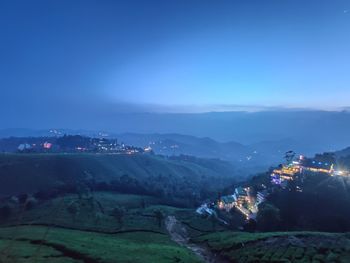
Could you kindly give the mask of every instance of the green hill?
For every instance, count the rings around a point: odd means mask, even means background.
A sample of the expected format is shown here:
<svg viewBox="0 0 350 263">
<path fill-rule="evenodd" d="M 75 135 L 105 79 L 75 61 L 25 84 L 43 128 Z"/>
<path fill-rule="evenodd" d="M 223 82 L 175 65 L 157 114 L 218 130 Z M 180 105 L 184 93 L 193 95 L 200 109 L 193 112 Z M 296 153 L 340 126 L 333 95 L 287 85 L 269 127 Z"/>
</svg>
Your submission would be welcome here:
<svg viewBox="0 0 350 263">
<path fill-rule="evenodd" d="M 204 233 L 227 230 L 227 228 L 218 224 L 213 228 L 211 221 L 196 214 L 194 210 L 161 205 L 161 200 L 150 196 L 132 195 L 107 192 L 96 192 L 91 198 L 80 198 L 75 194 L 64 195 L 51 200 L 41 201 L 29 209 L 23 209 L 23 205 L 11 202 L 12 211 L 10 216 L 5 219 L 0 220 L 0 262 L 25 262 L 29 263 L 46 262 L 135 262 L 200 262 L 200 258 L 188 247 L 182 246 L 173 241 L 167 229 L 166 221 L 168 216 L 174 216 L 187 230 L 188 234 L 192 237 L 198 236 Z M 120 221 L 112 212 L 117 207 L 124 209 Z M 156 211 L 161 211 L 162 215 L 161 221 L 158 220 Z M 74 212 L 70 209 L 73 205 L 77 208 Z"/>
<path fill-rule="evenodd" d="M 206 245 L 212 250 L 222 256 L 226 257 L 231 262 L 243 263 L 256 262 L 333 262 L 349 262 L 350 258 L 350 238 L 349 234 L 341 234 L 318 232 L 281 232 L 259 233 L 227 232 L 214 233 L 203 235 L 193 239 L 197 243 Z"/>
<path fill-rule="evenodd" d="M 23 209 L 23 205 L 11 201 L 12 213 L 7 218 L 0 221 L 0 262 L 24 262 L 28 263 L 45 262 L 90 262 L 94 263 L 105 262 L 184 262 L 326 262 L 348 262 L 350 255 L 350 239 L 348 234 L 325 233 L 319 232 L 280 232 L 258 233 L 232 232 L 224 225 L 217 222 L 213 225 L 212 219 L 199 216 L 191 209 L 160 205 L 161 200 L 151 196 L 120 194 L 112 192 L 95 192 L 91 198 L 81 198 L 76 194 L 70 194 L 44 201 L 40 201 L 29 209 Z M 185 234 L 184 239 L 190 239 L 181 246 L 168 229 L 167 220 L 170 216 L 178 220 L 176 234 L 180 235 Z M 114 207 L 123 207 L 124 211 L 120 221 L 113 213 Z M 161 223 L 157 220 L 157 210 L 163 214 Z M 74 212 L 70 209 L 74 203 L 78 209 Z M 208 255 L 208 260 L 203 260 L 203 255 Z"/>
<path fill-rule="evenodd" d="M 0 154 L 0 195 L 10 195 L 22 193 L 29 193 L 63 184 L 72 184 L 82 181 L 105 182 L 115 182 L 124 183 L 129 186 L 134 185 L 142 187 L 150 191 L 162 191 L 166 194 L 179 195 L 185 195 L 189 193 L 195 193 L 199 194 L 202 191 L 216 191 L 233 183 L 237 177 L 236 171 L 229 163 L 217 160 L 190 158 L 181 158 L 169 159 L 159 156 L 142 154 L 134 155 L 83 154 Z"/>
</svg>

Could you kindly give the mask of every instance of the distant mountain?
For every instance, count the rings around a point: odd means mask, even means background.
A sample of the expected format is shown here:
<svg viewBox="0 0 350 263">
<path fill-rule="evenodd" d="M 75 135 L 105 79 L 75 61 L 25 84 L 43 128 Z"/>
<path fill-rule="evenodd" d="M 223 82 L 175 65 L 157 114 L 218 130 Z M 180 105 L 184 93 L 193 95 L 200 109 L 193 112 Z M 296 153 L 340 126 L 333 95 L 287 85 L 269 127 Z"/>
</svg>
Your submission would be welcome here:
<svg viewBox="0 0 350 263">
<path fill-rule="evenodd" d="M 120 142 L 139 147 L 143 147 L 150 146 L 158 154 L 166 155 L 170 156 L 175 155 L 191 155 L 206 158 L 217 158 L 232 162 L 236 167 L 240 169 L 243 175 L 247 175 L 266 170 L 269 167 L 282 162 L 285 152 L 299 147 L 298 143 L 292 139 L 288 139 L 275 141 L 267 141 L 256 143 L 249 145 L 244 145 L 237 142 L 219 142 L 206 137 L 200 138 L 194 136 L 175 134 L 146 134 L 127 133 L 123 134 L 115 135 Z"/>
<path fill-rule="evenodd" d="M 0 139 L 2 138 L 17 137 L 44 137 L 61 136 L 65 134 L 68 135 L 82 135 L 94 137 L 106 135 L 105 134 L 104 132 L 94 131 L 79 129 L 36 129 L 14 128 L 9 128 L 7 129 L 0 129 Z"/>
<path fill-rule="evenodd" d="M 350 115 L 349 111 L 337 112 L 299 110 L 297 111 L 273 111 L 251 112 L 219 112 L 192 114 L 148 113 L 111 113 L 112 119 L 107 119 L 102 116 L 92 126 L 82 125 L 80 129 L 46 129 L 40 130 L 14 129 L 0 130 L 0 137 L 17 136 L 57 136 L 57 134 L 81 134 L 91 136 L 119 137 L 118 139 L 135 146 L 148 146 L 151 142 L 155 142 L 150 146 L 158 153 L 167 155 L 180 154 L 187 154 L 201 157 L 218 158 L 236 163 L 244 173 L 253 173 L 280 162 L 284 152 L 291 150 L 306 155 L 312 155 L 319 152 L 332 152 L 347 147 L 350 143 L 349 139 L 350 129 Z"/>
<path fill-rule="evenodd" d="M 201 113 L 118 113 L 111 111 L 108 116 L 101 115 L 95 120 L 93 115 L 75 120 L 75 127 L 62 123 L 57 123 L 55 127 L 67 127 L 63 132 L 68 132 L 75 130 L 75 132 L 92 134 L 99 130 L 109 132 L 106 134 L 119 134 L 131 132 L 133 133 L 150 134 L 158 133 L 163 134 L 183 134 L 203 138 L 211 138 L 219 142 L 228 142 L 232 141 L 247 145 L 261 144 L 261 142 L 273 142 L 276 146 L 285 145 L 296 151 L 310 155 L 318 152 L 333 151 L 344 148 L 350 144 L 349 138 L 350 130 L 350 115 L 349 111 L 338 112 L 303 110 L 287 111 L 277 110 L 275 111 L 247 112 L 223 112 Z M 33 132 L 29 130 L 26 135 L 23 129 L 19 135 L 17 130 L 0 131 L 0 136 L 32 136 Z M 48 134 L 39 134 L 43 136 Z"/>
<path fill-rule="evenodd" d="M 124 142 L 128 144 L 142 147 L 143 146 L 151 146 L 154 151 L 160 154 L 169 155 L 176 155 L 183 154 L 211 158 L 219 158 L 232 160 L 242 158 L 249 150 L 242 144 L 235 142 L 221 143 L 207 137 L 199 138 L 194 136 L 175 134 L 146 134 L 127 133 L 116 135 L 120 142 Z"/>
<path fill-rule="evenodd" d="M 348 147 L 342 150 L 338 151 L 335 152 L 335 153 L 337 157 L 346 157 L 350 156 L 350 147 Z"/>
<path fill-rule="evenodd" d="M 20 144 L 26 143 L 39 145 L 46 141 L 53 142 L 63 134 L 82 134 L 88 136 L 96 136 L 99 138 L 113 138 L 117 139 L 118 143 L 140 147 L 151 147 L 156 154 L 168 156 L 190 155 L 202 158 L 211 158 L 225 160 L 231 162 L 240 172 L 243 177 L 263 171 L 272 166 L 282 162 L 286 151 L 293 150 L 301 154 L 308 155 L 313 155 L 315 151 L 301 151 L 306 146 L 294 139 L 286 139 L 266 141 L 244 145 L 234 141 L 226 142 L 220 142 L 207 137 L 198 137 L 173 133 L 167 134 L 161 134 L 157 133 L 151 134 L 142 134 L 130 133 L 116 134 L 103 132 L 78 130 L 80 131 L 51 129 L 47 131 L 30 131 L 31 137 L 16 137 L 0 138 L 0 151 L 5 152 L 14 152 Z M 25 130 L 18 130 L 12 134 L 26 134 Z"/>
</svg>

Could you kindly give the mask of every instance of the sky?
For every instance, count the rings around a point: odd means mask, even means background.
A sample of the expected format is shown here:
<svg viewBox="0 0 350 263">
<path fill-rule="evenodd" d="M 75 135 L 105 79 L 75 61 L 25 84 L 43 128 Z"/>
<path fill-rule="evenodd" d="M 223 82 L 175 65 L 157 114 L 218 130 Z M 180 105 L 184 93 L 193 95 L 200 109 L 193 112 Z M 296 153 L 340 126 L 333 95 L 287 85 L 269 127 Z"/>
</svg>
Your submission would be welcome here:
<svg viewBox="0 0 350 263">
<path fill-rule="evenodd" d="M 77 118 L 91 114 L 109 114 L 122 111 L 191 112 L 286 108 L 339 109 L 350 105 L 350 1 L 336 0 L 226 0 L 178 0 L 160 1 L 149 0 L 101 1 L 77 0 L 25 1 L 0 1 L 0 116 L 4 126 L 19 127 L 21 122 L 36 124 L 49 118 Z"/>
</svg>

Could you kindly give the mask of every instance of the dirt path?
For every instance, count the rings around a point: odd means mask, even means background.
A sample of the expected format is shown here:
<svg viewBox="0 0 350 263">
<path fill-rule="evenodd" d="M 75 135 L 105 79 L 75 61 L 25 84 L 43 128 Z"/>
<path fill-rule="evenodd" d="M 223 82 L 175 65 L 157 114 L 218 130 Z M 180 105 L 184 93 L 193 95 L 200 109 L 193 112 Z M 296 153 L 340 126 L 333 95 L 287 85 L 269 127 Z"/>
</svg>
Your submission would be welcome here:
<svg viewBox="0 0 350 263">
<path fill-rule="evenodd" d="M 165 221 L 166 228 L 170 235 L 172 240 L 181 245 L 186 247 L 195 253 L 203 262 L 210 263 L 227 263 L 227 261 L 225 261 L 219 258 L 208 249 L 197 245 L 189 241 L 188 233 L 187 232 L 185 226 L 174 217 L 176 216 L 168 216 Z"/>
</svg>

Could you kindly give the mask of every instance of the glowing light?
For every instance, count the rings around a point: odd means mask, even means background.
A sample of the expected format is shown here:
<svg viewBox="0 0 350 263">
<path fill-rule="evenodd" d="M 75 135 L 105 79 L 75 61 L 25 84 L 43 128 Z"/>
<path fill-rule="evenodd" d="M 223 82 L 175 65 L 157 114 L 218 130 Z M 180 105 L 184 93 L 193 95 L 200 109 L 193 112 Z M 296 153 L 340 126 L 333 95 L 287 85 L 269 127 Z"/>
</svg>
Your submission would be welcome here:
<svg viewBox="0 0 350 263">
<path fill-rule="evenodd" d="M 52 145 L 52 143 L 46 142 L 43 144 L 43 147 L 46 149 L 51 149 Z"/>
</svg>

